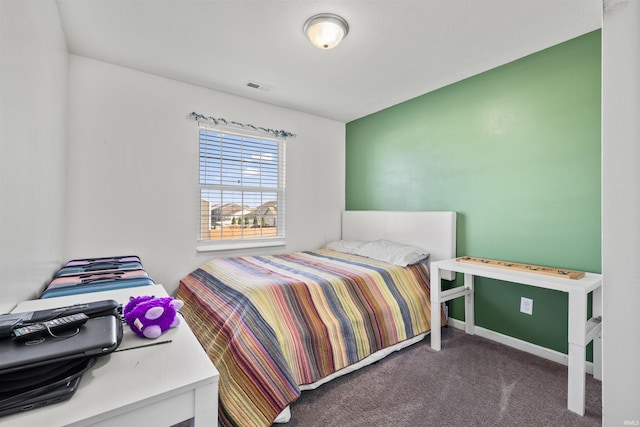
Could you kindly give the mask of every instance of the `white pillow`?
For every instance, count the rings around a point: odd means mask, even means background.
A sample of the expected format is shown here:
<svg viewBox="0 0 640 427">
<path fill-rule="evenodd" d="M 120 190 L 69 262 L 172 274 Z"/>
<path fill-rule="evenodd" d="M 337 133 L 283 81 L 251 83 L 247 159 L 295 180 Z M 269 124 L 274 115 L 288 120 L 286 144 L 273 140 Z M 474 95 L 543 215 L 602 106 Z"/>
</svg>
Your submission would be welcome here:
<svg viewBox="0 0 640 427">
<path fill-rule="evenodd" d="M 340 241 L 329 242 L 325 247 L 332 250 L 344 253 L 355 254 L 360 247 L 365 243 L 364 241 L 346 240 L 338 240 Z"/>
<path fill-rule="evenodd" d="M 428 252 L 421 248 L 385 240 L 377 240 L 375 241 L 367 242 L 360 246 L 356 253 L 358 255 L 367 257 L 404 267 L 421 261 L 425 259 L 429 256 Z"/>
</svg>

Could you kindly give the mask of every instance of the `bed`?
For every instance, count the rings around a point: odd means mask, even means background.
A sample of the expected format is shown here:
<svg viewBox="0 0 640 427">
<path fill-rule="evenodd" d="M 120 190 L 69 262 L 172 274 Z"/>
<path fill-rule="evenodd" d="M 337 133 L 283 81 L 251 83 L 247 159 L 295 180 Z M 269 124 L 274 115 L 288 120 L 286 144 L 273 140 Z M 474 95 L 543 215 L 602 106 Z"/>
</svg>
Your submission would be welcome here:
<svg viewBox="0 0 640 427">
<path fill-rule="evenodd" d="M 185 303 L 181 312 L 220 373 L 219 398 L 219 422 L 226 426 L 266 426 L 287 420 L 289 404 L 298 398 L 302 390 L 314 388 L 329 380 L 359 368 L 422 339 L 429 331 L 431 315 L 428 262 L 455 257 L 456 213 L 450 212 L 344 211 L 342 218 L 342 239 L 315 250 L 278 255 L 220 258 L 211 260 L 182 279 L 176 295 Z M 445 321 L 440 307 L 436 313 Z"/>
</svg>

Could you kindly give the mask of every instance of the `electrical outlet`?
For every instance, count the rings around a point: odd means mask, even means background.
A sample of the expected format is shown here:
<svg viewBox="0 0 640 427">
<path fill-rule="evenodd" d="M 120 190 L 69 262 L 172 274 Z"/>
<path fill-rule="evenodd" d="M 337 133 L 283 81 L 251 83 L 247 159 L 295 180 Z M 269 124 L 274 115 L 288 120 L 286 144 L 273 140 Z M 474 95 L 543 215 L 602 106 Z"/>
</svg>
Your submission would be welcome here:
<svg viewBox="0 0 640 427">
<path fill-rule="evenodd" d="M 533 309 L 533 300 L 528 298 L 522 297 L 521 296 L 520 311 L 521 312 L 527 314 L 532 315 Z"/>
</svg>

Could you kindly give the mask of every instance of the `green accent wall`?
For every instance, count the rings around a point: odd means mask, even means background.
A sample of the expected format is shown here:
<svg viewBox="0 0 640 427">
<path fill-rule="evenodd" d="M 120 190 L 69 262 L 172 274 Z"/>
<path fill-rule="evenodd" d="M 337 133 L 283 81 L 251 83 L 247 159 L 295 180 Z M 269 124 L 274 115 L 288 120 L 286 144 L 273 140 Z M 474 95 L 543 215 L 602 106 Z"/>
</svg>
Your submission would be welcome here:
<svg viewBox="0 0 640 427">
<path fill-rule="evenodd" d="M 560 44 L 349 123 L 346 127 L 346 210 L 451 210 L 457 212 L 457 256 L 465 255 L 596 272 L 601 269 L 601 34 L 598 30 Z M 476 278 L 476 325 L 567 354 L 567 296 L 563 293 L 521 285 Z M 450 316 L 464 320 L 464 309 L 462 299 L 450 303 Z M 519 313 L 521 295 L 533 299 L 533 316 Z M 462 284 L 459 276 L 453 286 Z"/>
</svg>

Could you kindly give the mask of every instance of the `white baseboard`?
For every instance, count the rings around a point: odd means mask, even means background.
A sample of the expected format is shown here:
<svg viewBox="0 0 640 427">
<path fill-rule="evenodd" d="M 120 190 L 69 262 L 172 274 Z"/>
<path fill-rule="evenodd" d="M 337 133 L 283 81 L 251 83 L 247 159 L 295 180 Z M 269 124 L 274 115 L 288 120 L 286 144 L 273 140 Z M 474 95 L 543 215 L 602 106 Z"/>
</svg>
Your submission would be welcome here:
<svg viewBox="0 0 640 427">
<path fill-rule="evenodd" d="M 475 325 L 475 334 L 482 337 L 526 352 L 567 366 L 568 364 L 568 357 L 566 354 L 540 346 L 481 327 Z M 448 325 L 460 329 L 464 330 L 466 322 L 452 318 L 448 318 Z M 593 375 L 593 363 L 586 361 L 586 372 Z"/>
</svg>

